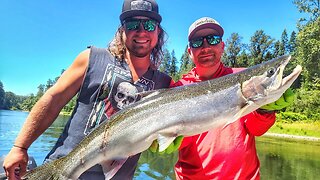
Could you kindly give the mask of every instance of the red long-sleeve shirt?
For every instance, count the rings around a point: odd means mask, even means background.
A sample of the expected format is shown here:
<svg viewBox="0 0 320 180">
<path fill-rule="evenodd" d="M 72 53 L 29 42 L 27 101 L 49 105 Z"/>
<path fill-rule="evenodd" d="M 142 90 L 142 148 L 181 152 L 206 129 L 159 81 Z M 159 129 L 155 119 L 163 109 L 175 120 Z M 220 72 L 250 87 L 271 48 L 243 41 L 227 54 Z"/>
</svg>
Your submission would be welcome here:
<svg viewBox="0 0 320 180">
<path fill-rule="evenodd" d="M 255 144 L 255 136 L 259 136 L 265 133 L 275 122 L 275 113 L 265 114 L 260 114 L 255 111 L 245 116 L 223 128 L 212 129 L 207 132 L 197 135 L 189 137 L 185 137 L 179 149 L 179 157 L 175 167 L 176 179 L 190 179 L 194 180 L 217 179 L 259 179 L 260 177 L 259 170 L 260 164 L 257 156 Z M 203 81 L 196 75 L 196 67 L 187 74 L 183 76 L 181 80 L 177 82 L 174 86 L 184 85 L 196 82 Z M 218 70 L 211 79 L 212 79 L 243 70 L 243 68 L 229 68 L 225 67 L 221 64 Z"/>
</svg>

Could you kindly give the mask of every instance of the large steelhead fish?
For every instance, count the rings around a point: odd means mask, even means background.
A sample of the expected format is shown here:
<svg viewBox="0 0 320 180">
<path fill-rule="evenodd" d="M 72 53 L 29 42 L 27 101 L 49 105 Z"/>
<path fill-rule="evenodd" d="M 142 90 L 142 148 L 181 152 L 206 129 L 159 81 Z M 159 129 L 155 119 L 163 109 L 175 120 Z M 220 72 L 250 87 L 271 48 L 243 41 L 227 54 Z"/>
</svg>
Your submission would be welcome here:
<svg viewBox="0 0 320 180">
<path fill-rule="evenodd" d="M 157 139 L 159 143 L 159 151 L 165 150 L 172 141 L 179 135 L 188 136 L 199 134 L 213 128 L 220 126 L 225 126 L 230 123 L 266 104 L 276 101 L 291 85 L 301 72 L 302 67 L 298 65 L 291 74 L 283 78 L 283 71 L 291 56 L 283 56 L 249 68 L 241 72 L 235 74 L 231 74 L 223 77 L 186 86 L 149 92 L 142 94 L 142 100 L 118 112 L 108 121 L 103 123 L 91 133 L 74 149 L 66 156 L 38 167 L 24 175 L 24 179 L 57 179 L 61 180 L 68 179 L 76 179 L 85 171 L 96 164 L 101 164 L 105 173 L 106 179 L 111 178 L 118 170 L 128 157 L 136 154 L 148 149 L 154 140 Z"/>
</svg>

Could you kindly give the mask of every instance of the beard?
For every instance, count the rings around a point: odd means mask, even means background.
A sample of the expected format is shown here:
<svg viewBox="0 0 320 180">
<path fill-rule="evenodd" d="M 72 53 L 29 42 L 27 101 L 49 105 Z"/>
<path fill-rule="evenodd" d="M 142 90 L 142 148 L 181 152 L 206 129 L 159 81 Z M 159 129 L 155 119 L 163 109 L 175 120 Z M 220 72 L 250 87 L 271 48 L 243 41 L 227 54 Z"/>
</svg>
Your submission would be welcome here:
<svg viewBox="0 0 320 180">
<path fill-rule="evenodd" d="M 205 52 L 201 52 L 197 57 L 197 65 L 198 65 L 202 67 L 212 67 L 218 64 L 219 62 L 220 64 L 220 57 L 216 56 L 218 55 L 212 51 L 203 51 Z"/>
<path fill-rule="evenodd" d="M 145 47 L 147 46 L 135 45 L 131 47 L 128 47 L 129 50 L 131 54 L 137 57 L 142 58 L 147 56 L 150 55 L 151 51 L 152 53 L 152 48 L 149 46 Z"/>
</svg>

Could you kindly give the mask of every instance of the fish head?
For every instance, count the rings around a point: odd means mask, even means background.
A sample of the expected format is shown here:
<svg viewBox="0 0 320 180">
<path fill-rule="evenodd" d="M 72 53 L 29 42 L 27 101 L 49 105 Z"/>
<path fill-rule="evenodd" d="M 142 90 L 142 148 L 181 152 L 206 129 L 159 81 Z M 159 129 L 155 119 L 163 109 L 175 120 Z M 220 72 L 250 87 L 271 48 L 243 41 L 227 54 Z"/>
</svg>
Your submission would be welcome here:
<svg viewBox="0 0 320 180">
<path fill-rule="evenodd" d="M 252 67 L 247 69 L 247 72 L 243 74 L 241 86 L 242 93 L 245 98 L 248 102 L 248 103 L 255 104 L 258 108 L 262 106 L 273 102 L 279 99 L 282 95 L 292 84 L 297 78 L 302 71 L 302 67 L 298 64 L 295 68 L 288 76 L 284 77 L 284 70 L 286 66 L 291 58 L 291 56 L 281 56 L 281 57 L 273 59 Z"/>
</svg>

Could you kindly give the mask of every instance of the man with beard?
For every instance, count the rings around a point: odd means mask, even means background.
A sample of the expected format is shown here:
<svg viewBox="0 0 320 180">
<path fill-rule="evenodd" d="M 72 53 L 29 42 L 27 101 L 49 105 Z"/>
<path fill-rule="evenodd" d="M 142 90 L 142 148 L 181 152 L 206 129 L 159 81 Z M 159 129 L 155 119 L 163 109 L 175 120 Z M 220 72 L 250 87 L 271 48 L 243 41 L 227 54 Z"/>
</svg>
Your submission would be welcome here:
<svg viewBox="0 0 320 180">
<path fill-rule="evenodd" d="M 208 179 L 259 179 L 259 162 L 255 145 L 255 136 L 263 135 L 275 122 L 275 114 L 274 110 L 279 110 L 291 104 L 293 100 L 293 93 L 289 90 L 277 101 L 268 105 L 264 106 L 260 109 L 245 116 L 225 127 L 212 129 L 201 134 L 189 137 L 184 137 L 181 145 L 179 148 L 179 157 L 175 167 L 176 179 L 199 179 L 203 180 Z M 208 17 L 204 17 L 197 20 L 190 26 L 188 38 L 189 43 L 188 52 L 195 65 L 193 69 L 174 85 L 179 86 L 212 79 L 241 71 L 244 68 L 233 68 L 225 67 L 221 61 L 221 57 L 224 51 L 225 44 L 222 40 L 224 30 L 216 20 Z"/>
<path fill-rule="evenodd" d="M 157 3 L 153 0 L 125 0 L 123 4 L 122 11 L 120 18 L 121 26 L 116 33 L 115 37 L 108 48 L 101 48 L 91 47 L 78 55 L 72 64 L 61 76 L 54 86 L 47 91 L 35 105 L 27 118 L 25 123 L 21 131 L 16 139 L 13 147 L 5 159 L 3 166 L 9 179 L 20 178 L 25 174 L 28 158 L 27 150 L 30 146 L 53 122 L 57 117 L 64 106 L 78 93 L 77 103 L 72 114 L 56 144 L 46 158 L 45 162 L 51 161 L 64 156 L 70 152 L 80 141 L 103 121 L 108 120 L 112 114 L 134 102 L 140 100 L 136 92 L 146 91 L 168 87 L 172 81 L 170 77 L 156 70 L 162 58 L 162 48 L 164 44 L 164 37 L 165 33 L 160 25 L 162 18 L 159 13 Z M 112 163 L 115 164 L 120 164 L 120 169 L 112 179 L 132 179 L 140 153 L 129 158 L 124 162 Z M 81 175 L 79 179 L 104 179 L 102 167 L 108 166 L 107 165 L 96 165 Z"/>
</svg>

